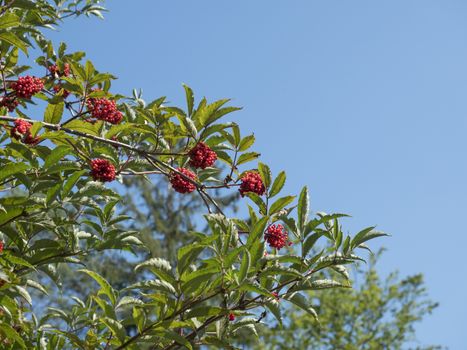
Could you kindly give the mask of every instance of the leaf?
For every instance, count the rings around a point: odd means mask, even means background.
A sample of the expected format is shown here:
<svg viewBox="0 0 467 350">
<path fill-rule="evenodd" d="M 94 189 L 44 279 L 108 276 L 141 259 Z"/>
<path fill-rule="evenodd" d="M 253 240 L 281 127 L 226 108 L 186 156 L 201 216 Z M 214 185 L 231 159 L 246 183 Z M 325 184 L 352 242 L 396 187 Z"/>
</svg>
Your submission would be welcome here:
<svg viewBox="0 0 467 350">
<path fill-rule="evenodd" d="M 238 277 L 239 283 L 242 283 L 246 278 L 247 277 L 250 266 L 250 253 L 247 251 L 249 250 L 245 250 L 243 254 L 241 265 L 240 264 L 240 269 L 238 273 Z"/>
<path fill-rule="evenodd" d="M 71 148 L 65 145 L 59 145 L 51 151 L 51 152 L 45 159 L 44 164 L 44 168 L 46 169 L 57 163 L 66 155 L 71 153 Z"/>
<path fill-rule="evenodd" d="M 70 192 L 76 183 L 81 177 L 81 176 L 85 174 L 88 170 L 81 170 L 75 172 L 71 175 L 68 178 L 64 184 L 61 194 L 62 199 L 64 199 Z"/>
<path fill-rule="evenodd" d="M 280 198 L 274 202 L 271 206 L 269 211 L 269 215 L 276 213 L 281 210 L 286 206 L 292 202 L 295 198 L 295 196 L 287 196 Z"/>
<path fill-rule="evenodd" d="M 116 297 L 113 289 L 106 279 L 105 279 L 97 273 L 96 272 L 85 269 L 81 269 L 77 271 L 79 272 L 83 272 L 87 274 L 91 277 L 100 285 L 102 293 L 108 296 L 109 300 L 111 301 L 113 305 L 116 303 Z"/>
<path fill-rule="evenodd" d="M 8 43 L 17 47 L 20 49 L 27 55 L 27 46 L 25 42 L 20 38 L 18 36 L 11 32 L 2 32 L 4 33 L 0 33 L 0 42 L 3 41 L 8 42 Z"/>
<path fill-rule="evenodd" d="M 324 232 L 316 232 L 311 235 L 308 236 L 305 240 L 303 244 L 303 257 L 306 257 L 309 252 L 313 247 L 319 238 L 324 235 Z"/>
<path fill-rule="evenodd" d="M 44 115 L 44 122 L 50 123 L 53 124 L 58 124 L 60 121 L 62 117 L 64 109 L 64 104 L 65 103 L 62 102 L 55 104 L 48 104 L 45 110 Z"/>
<path fill-rule="evenodd" d="M 316 312 L 309 304 L 305 297 L 301 294 L 297 293 L 293 293 L 293 294 L 285 296 L 284 299 L 289 301 L 308 313 L 313 316 L 314 319 L 318 322 L 319 322 L 318 318 L 318 314 Z"/>
<path fill-rule="evenodd" d="M 306 185 L 302 190 L 299 197 L 297 210 L 298 220 L 298 227 L 302 233 L 303 236 L 303 234 L 304 228 L 308 218 L 309 212 L 309 198 L 308 189 Z"/>
<path fill-rule="evenodd" d="M 15 331 L 15 329 L 8 324 L 4 322 L 0 322 L 0 332 L 4 334 L 6 338 L 7 339 L 14 340 L 21 348 L 26 349 L 26 345 L 24 341 L 20 335 Z"/>
<path fill-rule="evenodd" d="M 193 112 L 194 99 L 194 95 L 192 89 L 188 86 L 185 84 L 183 84 L 183 86 L 185 90 L 186 99 L 188 114 L 188 116 L 191 116 Z"/>
<path fill-rule="evenodd" d="M 157 290 L 171 294 L 176 294 L 176 291 L 174 287 L 169 283 L 165 281 L 159 280 L 148 280 L 146 281 L 138 282 L 131 285 L 125 288 L 125 290 L 133 289 L 152 290 Z"/>
<path fill-rule="evenodd" d="M 121 323 L 116 320 L 112 319 L 108 317 L 104 317 L 100 319 L 111 331 L 119 340 L 121 342 L 125 341 L 126 333 L 124 326 Z"/>
<path fill-rule="evenodd" d="M 12 13 L 6 12 L 8 13 L 4 13 L 1 15 L 0 28 L 0 29 L 4 29 L 12 27 L 17 26 L 20 24 L 20 20 L 19 17 Z"/>
<path fill-rule="evenodd" d="M 225 314 L 227 313 L 227 311 L 219 307 L 211 306 L 199 306 L 188 311 L 185 315 L 184 319 L 188 320 L 187 319 L 200 317 L 215 316 Z"/>
<path fill-rule="evenodd" d="M 187 245 L 180 248 L 177 253 L 178 260 L 178 264 L 177 269 L 180 275 L 181 275 L 188 266 L 194 261 L 204 248 L 204 247 L 201 246 L 196 244 L 191 244 Z"/>
<path fill-rule="evenodd" d="M 0 181 L 8 177 L 17 173 L 23 172 L 28 169 L 30 168 L 30 166 L 24 163 L 9 163 L 5 165 L 4 164 L 1 168 L 0 175 Z"/>
<path fill-rule="evenodd" d="M 277 176 L 275 179 L 269 192 L 269 196 L 270 198 L 273 197 L 279 193 L 283 187 L 285 183 L 286 179 L 286 173 L 283 171 L 281 171 Z"/>
<path fill-rule="evenodd" d="M 249 234 L 247 241 L 247 247 L 251 247 L 256 241 L 260 240 L 260 238 L 264 233 L 267 224 L 269 219 L 270 218 L 266 216 L 261 219 L 254 225 Z"/>
<path fill-rule="evenodd" d="M 349 285 L 343 284 L 337 281 L 329 279 L 320 279 L 322 280 L 317 280 L 311 281 L 307 280 L 302 283 L 300 283 L 292 289 L 293 291 L 306 290 L 320 290 L 324 289 L 343 288 L 351 288 L 351 286 Z"/>
<path fill-rule="evenodd" d="M 240 291 L 251 292 L 259 294 L 267 297 L 274 298 L 274 295 L 267 289 L 261 286 L 251 283 L 243 283 L 240 287 L 239 289 Z"/>
<path fill-rule="evenodd" d="M 19 265 L 34 269 L 36 268 L 30 263 L 22 258 L 9 254 L 11 253 L 7 253 L 3 255 L 3 257 L 4 259 L 15 265 Z"/>
<path fill-rule="evenodd" d="M 240 165 L 251 161 L 258 158 L 260 155 L 259 153 L 253 152 L 248 152 L 240 155 L 237 160 L 236 165 Z"/>
<path fill-rule="evenodd" d="M 23 214 L 23 209 L 21 208 L 14 208 L 12 209 L 8 209 L 6 212 L 0 211 L 0 226 L 1 226 L 9 222 L 14 218 L 21 216 L 22 212 Z"/>
<path fill-rule="evenodd" d="M 240 142 L 238 146 L 238 151 L 243 152 L 250 148 L 254 143 L 255 141 L 255 137 L 253 134 L 243 138 Z"/>
<path fill-rule="evenodd" d="M 257 194 L 253 192 L 247 192 L 246 195 L 249 198 L 258 206 L 258 211 L 259 209 L 260 214 L 265 215 L 267 214 L 267 209 L 266 204 L 261 197 Z"/>
<path fill-rule="evenodd" d="M 99 136 L 99 130 L 102 124 L 102 122 L 91 123 L 80 120 L 72 120 L 72 121 L 66 124 L 66 128 L 62 128 L 65 130 L 65 129 L 69 129 L 86 133 L 95 136 Z"/>
<path fill-rule="evenodd" d="M 190 350 L 193 350 L 193 348 L 189 341 L 184 337 L 171 330 L 166 330 L 162 331 L 162 337 L 165 338 L 170 339 L 174 341 L 178 344 L 181 345 Z"/>
<path fill-rule="evenodd" d="M 389 235 L 383 232 L 377 231 L 373 231 L 375 227 L 373 226 L 374 227 L 369 227 L 362 230 L 358 233 L 355 236 L 352 240 L 350 245 L 352 250 L 357 247 L 361 244 L 367 241 L 378 237 L 385 236 L 389 236 Z"/>
<path fill-rule="evenodd" d="M 270 168 L 266 164 L 259 162 L 258 165 L 258 170 L 260 174 L 263 181 L 264 185 L 266 188 L 268 190 L 271 184 L 271 177 L 272 177 Z"/>
</svg>

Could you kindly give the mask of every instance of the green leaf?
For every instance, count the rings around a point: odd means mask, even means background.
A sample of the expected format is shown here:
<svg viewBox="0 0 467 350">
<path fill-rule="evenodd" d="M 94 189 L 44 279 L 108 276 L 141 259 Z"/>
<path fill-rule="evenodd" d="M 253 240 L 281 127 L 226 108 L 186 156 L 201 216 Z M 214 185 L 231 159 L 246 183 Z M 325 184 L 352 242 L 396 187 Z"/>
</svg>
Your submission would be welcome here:
<svg viewBox="0 0 467 350">
<path fill-rule="evenodd" d="M 100 319 L 111 331 L 117 338 L 120 342 L 124 341 L 126 336 L 126 332 L 124 327 L 121 323 L 116 320 L 112 319 L 108 317 L 104 317 Z"/>
<path fill-rule="evenodd" d="M 261 237 L 264 233 L 267 224 L 269 219 L 267 216 L 262 218 L 255 224 L 250 232 L 246 243 L 248 247 L 251 247 L 256 241 L 260 240 Z"/>
<path fill-rule="evenodd" d="M 266 164 L 259 162 L 258 165 L 258 170 L 260 174 L 266 189 L 270 189 L 269 188 L 271 184 L 271 177 L 272 177 L 270 168 Z"/>
<path fill-rule="evenodd" d="M 12 27 L 17 26 L 20 24 L 20 20 L 19 17 L 12 13 L 8 13 L 8 12 L 1 15 L 0 28 L 0 29 L 4 29 Z"/>
<path fill-rule="evenodd" d="M 253 152 L 248 152 L 240 155 L 237 160 L 236 165 L 240 165 L 251 161 L 257 159 L 260 155 L 259 153 Z"/>
<path fill-rule="evenodd" d="M 182 336 L 171 330 L 164 330 L 162 333 L 162 337 L 165 338 L 173 340 L 176 343 L 183 346 L 188 349 L 191 350 L 193 350 L 193 348 L 189 341 L 185 338 Z"/>
<path fill-rule="evenodd" d="M 316 312 L 309 304 L 305 297 L 301 294 L 297 293 L 293 293 L 293 294 L 285 296 L 284 299 L 289 301 L 308 313 L 313 316 L 314 319 L 318 322 L 319 322 L 318 318 L 318 314 Z"/>
<path fill-rule="evenodd" d="M 2 166 L 0 173 L 0 181 L 3 180 L 8 177 L 17 173 L 23 172 L 28 169 L 30 168 L 30 166 L 24 163 L 9 163 L 7 164 Z"/>
<path fill-rule="evenodd" d="M 125 288 L 125 290 L 133 289 L 150 290 L 157 290 L 163 292 L 165 292 L 171 294 L 176 294 L 176 291 L 174 287 L 169 283 L 165 281 L 159 280 L 147 280 L 149 281 L 144 281 L 135 283 Z"/>
<path fill-rule="evenodd" d="M 316 232 L 311 235 L 308 236 L 305 240 L 303 244 L 303 250 L 302 248 L 303 253 L 303 257 L 307 257 L 306 256 L 313 247 L 319 238 L 324 235 L 324 232 Z"/>
<path fill-rule="evenodd" d="M 269 192 L 269 196 L 270 198 L 273 197 L 279 193 L 283 187 L 285 183 L 286 179 L 286 173 L 283 171 L 281 171 L 277 176 L 275 179 Z"/>
<path fill-rule="evenodd" d="M 20 38 L 16 35 L 11 32 L 2 32 L 4 33 L 0 33 L 0 42 L 3 41 L 8 42 L 8 43 L 17 47 L 20 49 L 27 55 L 27 46 L 25 42 Z"/>
<path fill-rule="evenodd" d="M 66 155 L 71 153 L 71 148 L 65 145 L 59 145 L 51 151 L 51 152 L 45 159 L 44 164 L 44 168 L 46 169 L 57 163 Z"/>
<path fill-rule="evenodd" d="M 297 210 L 298 214 L 298 226 L 303 235 L 304 228 L 306 224 L 308 218 L 309 212 L 309 198 L 308 189 L 305 185 L 302 190 L 299 197 Z"/>
<path fill-rule="evenodd" d="M 23 209 L 18 207 L 16 208 L 8 209 L 6 212 L 2 211 L 0 211 L 0 226 L 1 226 L 9 222 L 14 218 L 18 217 L 23 213 Z"/>
<path fill-rule="evenodd" d="M 55 104 L 48 104 L 45 110 L 44 115 L 44 122 L 50 123 L 53 124 L 58 124 L 60 121 L 62 117 L 64 109 L 64 104 L 65 103 L 62 102 Z"/>
<path fill-rule="evenodd" d="M 269 215 L 275 214 L 276 213 L 283 209 L 286 206 L 292 202 L 295 198 L 295 196 L 286 196 L 276 200 L 271 206 L 269 210 Z"/>
<path fill-rule="evenodd" d="M 194 95 L 192 89 L 188 86 L 185 84 L 183 84 L 183 86 L 185 90 L 186 100 L 187 104 L 188 116 L 191 116 L 193 112 L 194 99 Z"/>
<path fill-rule="evenodd" d="M 227 313 L 227 311 L 219 307 L 211 306 L 199 306 L 188 311 L 185 315 L 184 319 L 196 318 L 201 317 L 215 316 L 225 314 Z"/>
<path fill-rule="evenodd" d="M 5 338 L 8 339 L 12 340 L 20 346 L 21 348 L 26 349 L 26 345 L 23 340 L 21 336 L 17 333 L 15 329 L 8 324 L 4 322 L 0 322 L 0 332 L 4 334 Z"/>
<path fill-rule="evenodd" d="M 63 199 L 68 196 L 73 187 L 76 183 L 88 170 L 81 170 L 75 172 L 71 175 L 68 178 L 64 184 L 61 194 L 62 199 Z"/>
<path fill-rule="evenodd" d="M 204 248 L 204 247 L 200 246 L 196 244 L 190 244 L 180 248 L 177 253 L 178 259 L 178 264 L 177 269 L 180 275 L 181 275 L 188 266 L 194 261 Z"/>
<path fill-rule="evenodd" d="M 266 204 L 261 197 L 257 194 L 253 192 L 247 192 L 246 195 L 249 198 L 257 205 L 259 210 L 260 214 L 265 215 L 267 214 L 267 209 Z"/>
<path fill-rule="evenodd" d="M 87 274 L 91 277 L 100 285 L 101 289 L 99 295 L 102 291 L 103 294 L 107 295 L 109 299 L 112 302 L 113 306 L 116 302 L 116 298 L 115 293 L 113 289 L 106 279 L 105 279 L 97 273 L 96 272 L 85 269 L 80 269 L 79 272 L 83 272 Z"/>
<path fill-rule="evenodd" d="M 239 283 L 242 283 L 246 278 L 247 277 L 250 266 L 250 253 L 247 251 L 249 250 L 245 250 L 243 254 L 241 265 L 240 264 L 240 269 L 238 273 L 238 277 Z"/>
<path fill-rule="evenodd" d="M 250 148 L 253 145 L 255 141 L 255 137 L 253 134 L 243 138 L 239 144 L 238 149 L 241 152 L 243 152 Z"/>
<path fill-rule="evenodd" d="M 358 233 L 355 236 L 352 240 L 350 245 L 352 250 L 357 247 L 361 244 L 367 241 L 378 237 L 385 236 L 389 236 L 389 235 L 383 232 L 378 231 L 374 231 L 374 225 L 373 227 L 369 227 L 362 230 Z"/>
</svg>

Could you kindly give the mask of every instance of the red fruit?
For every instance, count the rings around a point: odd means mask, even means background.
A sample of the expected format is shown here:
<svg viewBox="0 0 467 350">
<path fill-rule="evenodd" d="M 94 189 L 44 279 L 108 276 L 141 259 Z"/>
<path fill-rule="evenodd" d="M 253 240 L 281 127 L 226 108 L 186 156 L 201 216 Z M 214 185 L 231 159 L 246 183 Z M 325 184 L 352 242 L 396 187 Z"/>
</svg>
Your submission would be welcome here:
<svg viewBox="0 0 467 350">
<path fill-rule="evenodd" d="M 269 245 L 271 247 L 275 248 L 280 249 L 287 245 L 288 238 L 288 234 L 287 232 L 281 224 L 273 224 L 269 226 L 268 226 L 267 230 L 266 230 L 264 235 L 265 239 Z"/>
<path fill-rule="evenodd" d="M 116 102 L 112 100 L 105 98 L 91 98 L 87 100 L 87 106 L 91 113 L 91 116 L 96 119 L 106 121 L 113 124 L 118 124 L 122 121 L 123 117 L 122 113 L 117 109 Z"/>
<path fill-rule="evenodd" d="M 180 193 L 189 193 L 193 192 L 196 188 L 196 186 L 191 182 L 186 179 L 181 175 L 179 173 L 173 172 L 170 176 L 170 182 L 174 190 Z M 193 172 L 188 169 L 184 168 L 178 168 L 177 170 L 184 175 L 189 178 L 195 180 L 196 176 Z"/>
<path fill-rule="evenodd" d="M 262 181 L 261 177 L 259 173 L 253 171 L 249 171 L 244 174 L 241 178 L 242 182 L 240 186 L 239 191 L 242 197 L 246 194 L 245 193 L 251 192 L 255 193 L 259 195 L 263 195 L 265 192 L 265 187 Z"/>
<path fill-rule="evenodd" d="M 2 241 L 0 241 L 0 255 L 3 251 L 4 247 L 4 242 Z"/>
<path fill-rule="evenodd" d="M 62 92 L 62 97 L 65 99 L 69 96 L 70 92 L 62 88 L 63 87 L 59 84 L 55 85 L 53 87 L 54 92 L 58 94 L 61 90 Z"/>
<path fill-rule="evenodd" d="M 235 319 L 235 315 L 232 313 L 230 313 L 229 316 L 229 321 L 234 321 Z"/>
<path fill-rule="evenodd" d="M 190 150 L 189 154 L 190 158 L 190 162 L 189 163 L 192 167 L 204 169 L 208 167 L 212 166 L 217 159 L 217 154 L 208 146 L 203 142 L 199 142 L 194 148 Z"/>
<path fill-rule="evenodd" d="M 32 126 L 32 124 L 22 119 L 17 119 L 13 122 L 15 126 L 11 129 L 10 133 L 12 137 L 18 140 L 22 138 L 25 134 L 29 133 L 29 131 Z"/>
<path fill-rule="evenodd" d="M 19 102 L 15 97 L 4 96 L 0 102 L 0 107 L 5 107 L 7 108 L 9 112 L 13 112 L 17 106 L 18 106 Z"/>
<path fill-rule="evenodd" d="M 35 145 L 40 142 L 40 138 L 39 136 L 33 137 L 30 132 L 27 132 L 23 140 L 24 143 L 27 144 L 31 145 Z"/>
<path fill-rule="evenodd" d="M 39 92 L 43 89 L 44 85 L 40 78 L 28 76 L 19 77 L 17 81 L 11 84 L 11 88 L 14 90 L 17 97 L 29 99 L 35 94 Z"/>
<path fill-rule="evenodd" d="M 90 176 L 91 175 L 95 181 L 108 182 L 112 181 L 116 178 L 116 173 L 115 166 L 109 161 L 105 159 L 93 159 L 90 164 L 91 170 Z"/>
<path fill-rule="evenodd" d="M 63 76 L 67 77 L 68 75 L 69 77 L 70 71 L 70 65 L 67 63 L 64 64 Z"/>
<path fill-rule="evenodd" d="M 67 62 L 66 64 L 65 62 L 63 72 L 61 72 L 59 71 L 59 67 L 56 65 L 55 64 L 48 67 L 49 72 L 53 75 L 52 76 L 58 75 L 59 76 L 69 76 L 70 72 L 70 66 Z"/>
<path fill-rule="evenodd" d="M 277 292 L 272 292 L 271 294 L 276 298 L 274 299 L 279 300 L 279 296 Z"/>
</svg>

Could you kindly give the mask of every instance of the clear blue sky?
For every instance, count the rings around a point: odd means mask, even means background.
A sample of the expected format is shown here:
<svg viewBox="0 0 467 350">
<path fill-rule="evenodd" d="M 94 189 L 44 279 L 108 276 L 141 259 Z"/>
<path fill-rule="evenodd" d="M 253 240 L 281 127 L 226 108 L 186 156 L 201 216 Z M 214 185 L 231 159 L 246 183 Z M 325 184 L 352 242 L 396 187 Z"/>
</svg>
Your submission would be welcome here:
<svg viewBox="0 0 467 350">
<path fill-rule="evenodd" d="M 146 98 L 166 95 L 175 105 L 184 103 L 181 82 L 189 84 L 198 95 L 210 98 L 232 97 L 235 104 L 245 108 L 234 116 L 245 131 L 254 131 L 257 137 L 257 148 L 276 173 L 285 168 L 288 172 L 287 191 L 296 192 L 305 184 L 310 186 L 314 210 L 347 212 L 354 216 L 347 223 L 350 230 L 374 224 L 393 235 L 383 243 L 389 249 L 380 264 L 382 274 L 399 268 L 403 275 L 424 272 L 431 297 L 442 304 L 435 314 L 418 327 L 420 343 L 439 343 L 456 350 L 467 349 L 467 280 L 465 250 L 467 233 L 463 223 L 467 213 L 467 38 L 467 2 L 463 0 L 319 1 L 214 0 L 192 1 L 108 1 L 109 10 L 104 23 L 94 20 L 68 21 L 55 38 L 68 40 L 71 49 L 86 51 L 97 67 L 113 72 L 121 78 L 114 84 L 114 90 L 129 94 L 133 87 L 143 88 Z"/>
</svg>

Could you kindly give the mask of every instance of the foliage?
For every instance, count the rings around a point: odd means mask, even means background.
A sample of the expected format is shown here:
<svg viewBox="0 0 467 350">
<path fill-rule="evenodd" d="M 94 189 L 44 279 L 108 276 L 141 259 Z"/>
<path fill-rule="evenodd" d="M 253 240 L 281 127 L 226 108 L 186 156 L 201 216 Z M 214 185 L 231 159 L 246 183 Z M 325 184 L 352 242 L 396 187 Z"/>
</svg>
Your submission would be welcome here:
<svg viewBox="0 0 467 350">
<path fill-rule="evenodd" d="M 0 228 L 4 241 L 4 249 L 0 256 L 1 306 L 0 340 L 3 348 L 55 349 L 154 349 L 193 348 L 202 344 L 233 349 L 232 340 L 242 328 L 255 333 L 265 311 L 280 319 L 280 311 L 275 304 L 276 297 L 297 306 L 315 318 L 317 314 L 306 294 L 308 290 L 322 289 L 323 282 L 335 286 L 350 285 L 345 273 L 332 283 L 319 280 L 320 272 L 343 268 L 362 259 L 354 250 L 366 247 L 366 242 L 384 234 L 367 227 L 352 237 L 343 233 L 340 220 L 345 215 L 318 213 L 310 217 L 307 187 L 297 196 L 280 194 L 286 178 L 285 171 L 274 177 L 266 164 L 249 165 L 260 156 L 250 148 L 255 144 L 253 135 L 242 136 L 237 124 L 221 120 L 240 108 L 229 106 L 227 98 L 209 103 L 204 97 L 196 104 L 192 89 L 185 85 L 186 108 L 167 106 L 165 97 L 146 102 L 137 91 L 130 97 L 110 93 L 113 75 L 100 71 L 80 52 L 68 52 L 64 42 L 56 48 L 41 32 L 67 17 L 84 14 L 100 15 L 99 1 L 47 1 L 16 0 L 2 2 L 0 22 L 2 95 L 0 148 Z M 137 264 L 135 271 L 145 271 L 136 282 L 118 288 L 88 266 L 81 266 L 76 272 L 94 282 L 94 289 L 81 298 L 74 298 L 74 305 L 66 311 L 50 307 L 44 315 L 35 315 L 32 310 L 31 288 L 47 293 L 54 281 L 60 287 L 60 274 L 66 265 L 82 265 L 84 257 L 113 250 L 134 253 L 145 247 L 140 234 L 128 225 L 128 215 L 118 214 L 120 185 L 103 184 L 128 177 L 167 178 L 179 197 L 191 191 L 204 202 L 206 229 L 192 232 L 188 243 L 177 249 L 174 261 L 154 257 Z M 219 191 L 234 193 L 240 188 L 244 203 L 249 201 L 249 219 L 243 220 L 225 215 L 227 209 L 214 196 Z M 263 236 L 268 226 L 276 222 L 284 223 L 293 246 L 281 250 L 266 248 Z M 211 168 L 199 159 L 193 163 L 189 152 L 202 142 L 216 153 L 217 163 Z M 27 53 L 34 43 L 40 53 L 33 68 L 20 64 L 19 51 Z M 40 79 L 19 79 L 26 73 L 37 72 L 41 67 L 45 73 Z M 317 253 L 314 248 L 319 240 L 324 248 Z M 189 168 L 194 163 L 203 163 L 203 168 Z M 41 276 L 49 276 L 46 284 Z M 28 55 L 27 64 L 34 63 Z"/>
<path fill-rule="evenodd" d="M 356 272 L 357 287 L 351 288 L 337 288 L 326 290 L 309 292 L 309 297 L 313 299 L 319 314 L 320 326 L 316 327 L 315 320 L 307 314 L 295 309 L 287 313 L 287 322 L 284 326 L 264 327 L 261 332 L 262 336 L 260 341 L 251 340 L 252 346 L 258 349 L 317 349 L 322 350 L 343 349 L 347 350 L 384 349 L 406 349 L 416 343 L 414 325 L 434 310 L 438 305 L 427 298 L 423 277 L 419 274 L 400 279 L 397 273 L 392 273 L 384 280 L 379 277 L 375 268 L 375 264 L 381 252 L 370 259 L 370 265 L 366 269 L 359 268 Z M 427 350 L 442 349 L 437 346 L 417 346 L 419 350 Z M 245 340 L 241 339 L 238 343 L 245 344 Z"/>
</svg>

